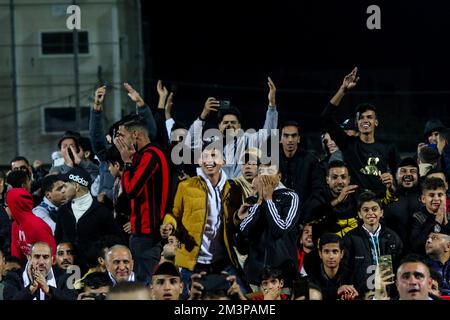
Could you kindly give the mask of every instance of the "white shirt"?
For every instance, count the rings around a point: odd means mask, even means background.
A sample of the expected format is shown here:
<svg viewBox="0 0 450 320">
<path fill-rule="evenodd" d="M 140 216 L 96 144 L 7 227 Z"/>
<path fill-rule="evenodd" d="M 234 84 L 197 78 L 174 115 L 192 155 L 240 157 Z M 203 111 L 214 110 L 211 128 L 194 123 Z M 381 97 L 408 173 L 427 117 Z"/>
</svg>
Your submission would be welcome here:
<svg viewBox="0 0 450 320">
<path fill-rule="evenodd" d="M 221 232 L 222 216 L 221 218 L 222 206 L 222 192 L 228 176 L 221 170 L 221 178 L 215 187 L 213 187 L 210 181 L 203 172 L 202 168 L 197 168 L 197 175 L 203 178 L 206 182 L 208 189 L 208 200 L 207 215 L 204 232 L 203 232 L 199 255 L 197 261 L 199 263 L 206 264 L 210 264 L 221 259 L 221 258 L 225 256 L 223 241 L 223 236 Z"/>
<path fill-rule="evenodd" d="M 85 195 L 80 197 L 73 200 L 72 199 L 71 207 L 75 217 L 77 223 L 78 221 L 90 207 L 93 203 L 93 199 L 90 193 L 88 193 Z"/>
</svg>

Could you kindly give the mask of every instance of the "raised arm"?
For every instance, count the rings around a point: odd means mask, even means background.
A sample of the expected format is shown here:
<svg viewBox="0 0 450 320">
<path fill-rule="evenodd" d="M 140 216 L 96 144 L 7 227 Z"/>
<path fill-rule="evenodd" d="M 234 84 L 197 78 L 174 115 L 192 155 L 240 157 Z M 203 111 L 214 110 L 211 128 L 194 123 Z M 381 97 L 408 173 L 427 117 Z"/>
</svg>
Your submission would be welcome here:
<svg viewBox="0 0 450 320">
<path fill-rule="evenodd" d="M 174 124 L 175 124 L 175 121 L 172 116 L 173 98 L 173 92 L 171 92 L 168 97 L 165 106 L 165 123 L 167 134 L 170 141 L 172 129 Z"/>
<path fill-rule="evenodd" d="M 264 129 L 268 130 L 273 129 L 277 129 L 278 123 L 278 113 L 276 107 L 276 87 L 274 83 L 270 77 L 268 77 L 268 84 L 269 88 L 268 99 L 268 108 L 264 125 Z"/>
<path fill-rule="evenodd" d="M 173 92 L 169 92 L 165 86 L 163 86 L 162 81 L 158 79 L 157 87 L 157 91 L 159 96 L 158 109 L 158 110 L 163 111 L 164 115 L 164 119 L 167 121 L 171 119 L 173 120 L 171 110 L 172 112 L 173 102 Z M 170 130 L 168 133 L 169 139 L 170 137 Z"/>
<path fill-rule="evenodd" d="M 148 125 L 149 135 L 150 140 L 154 140 L 156 138 L 157 128 L 156 123 L 150 108 L 144 101 L 138 92 L 128 83 L 124 83 L 124 86 L 128 93 L 130 99 L 137 104 L 137 113 L 141 115 L 146 121 Z"/>
<path fill-rule="evenodd" d="M 347 92 L 355 87 L 359 79 L 357 72 L 357 68 L 355 67 L 350 74 L 345 76 L 340 87 L 334 96 L 333 96 L 321 115 L 321 120 L 325 131 L 329 133 L 331 137 L 336 143 L 340 149 L 344 149 L 347 145 L 348 137 L 345 132 L 341 128 L 335 118 L 335 114 L 343 98 Z"/>
<path fill-rule="evenodd" d="M 168 91 L 166 87 L 164 86 L 163 85 L 161 80 L 158 80 L 157 85 L 157 90 L 159 97 L 158 105 L 158 109 L 165 109 L 165 107 L 169 92 Z"/>
<path fill-rule="evenodd" d="M 268 77 L 268 85 L 269 89 L 268 98 L 268 108 L 266 114 L 264 125 L 262 130 L 259 130 L 255 133 L 251 133 L 247 132 L 245 133 L 247 140 L 246 144 L 246 148 L 250 147 L 254 147 L 261 148 L 263 143 L 265 143 L 270 135 L 272 129 L 278 129 L 278 112 L 276 106 L 276 87 L 274 83 L 270 77 Z"/>
<path fill-rule="evenodd" d="M 339 89 L 330 101 L 331 104 L 335 106 L 339 106 L 341 102 L 341 101 L 347 92 L 355 87 L 359 79 L 359 77 L 357 74 L 358 70 L 356 66 L 350 74 L 346 75 L 343 80 L 341 87 Z"/>
<path fill-rule="evenodd" d="M 209 97 L 206 101 L 203 109 L 201 114 L 192 124 L 189 129 L 188 136 L 186 141 L 192 149 L 196 148 L 201 148 L 203 143 L 202 138 L 202 132 L 207 116 L 212 112 L 217 112 L 220 104 L 218 100 L 213 97 Z"/>
<path fill-rule="evenodd" d="M 162 147 L 166 149 L 170 149 L 170 136 L 168 136 L 167 128 L 166 123 L 168 120 L 166 120 L 166 116 L 165 105 L 169 102 L 170 95 L 168 99 L 168 90 L 163 84 L 161 80 L 158 80 L 157 85 L 157 90 L 159 98 L 158 104 L 157 108 L 154 113 L 154 117 L 156 122 L 157 130 L 157 136 L 155 142 L 159 143 Z M 170 121 L 174 122 L 172 118 Z"/>
<path fill-rule="evenodd" d="M 101 161 L 103 157 L 106 150 L 106 140 L 102 122 L 102 108 L 104 99 L 106 92 L 106 86 L 100 86 L 95 92 L 94 103 L 90 113 L 89 127 L 89 131 L 93 149 L 94 153 L 98 156 Z"/>
</svg>

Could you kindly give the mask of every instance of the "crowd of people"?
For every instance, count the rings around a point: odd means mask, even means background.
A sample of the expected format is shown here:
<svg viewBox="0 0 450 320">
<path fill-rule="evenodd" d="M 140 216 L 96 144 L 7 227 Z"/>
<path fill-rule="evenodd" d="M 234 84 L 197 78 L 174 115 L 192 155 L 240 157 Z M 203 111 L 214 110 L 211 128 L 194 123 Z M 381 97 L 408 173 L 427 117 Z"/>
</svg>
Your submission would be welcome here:
<svg viewBox="0 0 450 320">
<path fill-rule="evenodd" d="M 157 108 L 148 106 L 137 91 L 125 82 L 124 87 L 136 107 L 136 113 L 125 116 L 105 132 L 103 110 L 107 87 L 97 88 L 91 111 L 88 137 L 69 130 L 59 139 L 51 168 L 47 171 L 40 161 L 30 162 L 24 154 L 13 157 L 9 171 L 0 175 L 0 299 L 9 300 L 178 300 L 219 299 L 242 300 L 342 300 L 368 299 L 383 300 L 440 300 L 450 297 L 450 236 L 448 188 L 450 173 L 450 130 L 438 119 L 429 119 L 424 130 L 424 138 L 410 156 L 401 158 L 393 143 L 380 141 L 375 134 L 380 121 L 375 105 L 367 103 L 357 105 L 354 116 L 339 124 L 339 106 L 346 95 L 357 86 L 359 76 L 357 68 L 348 74 L 321 114 L 322 150 L 308 150 L 302 142 L 301 128 L 294 119 L 279 124 L 274 81 L 268 78 L 268 104 L 264 126 L 258 130 L 242 130 L 240 110 L 226 101 L 208 97 L 200 114 L 190 127 L 172 117 L 174 98 L 160 80 L 157 85 L 159 100 Z"/>
</svg>

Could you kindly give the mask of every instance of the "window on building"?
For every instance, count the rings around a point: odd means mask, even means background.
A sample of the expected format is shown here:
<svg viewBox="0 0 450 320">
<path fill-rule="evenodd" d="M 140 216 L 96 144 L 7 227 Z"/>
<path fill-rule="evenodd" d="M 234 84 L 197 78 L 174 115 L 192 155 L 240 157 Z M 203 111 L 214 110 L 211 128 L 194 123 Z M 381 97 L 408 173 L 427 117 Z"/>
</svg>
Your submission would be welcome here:
<svg viewBox="0 0 450 320">
<path fill-rule="evenodd" d="M 74 53 L 73 38 L 73 34 L 72 30 L 67 32 L 42 32 L 41 36 L 42 54 L 47 55 L 72 54 Z M 88 32 L 86 31 L 78 31 L 78 49 L 80 54 L 89 54 Z"/>
<path fill-rule="evenodd" d="M 67 130 L 76 130 L 76 111 L 75 107 L 54 107 L 50 108 L 44 108 L 44 129 L 46 133 L 59 133 L 64 132 Z M 89 121 L 90 107 L 81 107 L 81 131 L 89 131 Z"/>
</svg>

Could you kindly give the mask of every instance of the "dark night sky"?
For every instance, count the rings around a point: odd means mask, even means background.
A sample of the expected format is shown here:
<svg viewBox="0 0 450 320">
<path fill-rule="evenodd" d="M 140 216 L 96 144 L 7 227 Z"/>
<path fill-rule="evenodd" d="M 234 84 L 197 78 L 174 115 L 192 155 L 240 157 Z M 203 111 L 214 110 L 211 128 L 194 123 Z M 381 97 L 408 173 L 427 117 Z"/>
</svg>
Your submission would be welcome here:
<svg viewBox="0 0 450 320">
<path fill-rule="evenodd" d="M 200 112 L 205 99 L 210 95 L 231 100 L 243 110 L 245 127 L 259 127 L 263 121 L 267 92 L 266 78 L 269 74 L 279 87 L 278 101 L 281 119 L 296 119 L 303 125 L 304 133 L 310 136 L 318 133 L 318 116 L 324 105 L 338 87 L 344 75 L 355 66 L 359 66 L 361 78 L 356 91 L 343 102 L 343 117 L 350 115 L 356 103 L 371 101 L 378 106 L 383 125 L 380 129 L 381 136 L 396 140 L 402 151 L 409 151 L 420 137 L 426 117 L 439 115 L 450 126 L 450 114 L 447 110 L 450 93 L 441 92 L 449 90 L 450 52 L 447 36 L 450 32 L 450 21 L 447 17 L 450 7 L 442 1 L 435 5 L 405 1 L 393 1 L 389 3 L 370 1 L 283 1 L 264 3 L 219 1 L 201 2 L 142 1 L 144 42 L 146 50 L 146 88 L 154 87 L 154 80 L 161 78 L 176 91 L 175 116 L 189 123 Z M 381 11 L 381 30 L 367 30 L 366 25 L 367 15 L 366 8 L 371 4 L 379 4 Z M 407 114 L 402 118 L 415 124 L 399 128 L 398 113 Z M 154 99 L 154 91 L 145 93 Z M 425 91 L 442 91 L 433 94 Z M 415 94 L 405 94 L 405 90 Z"/>
</svg>

